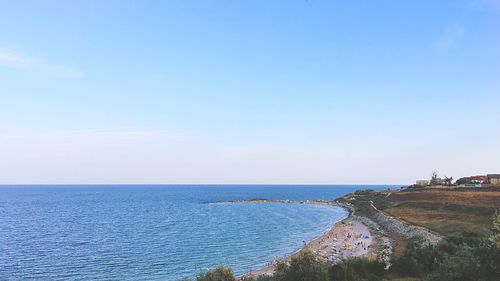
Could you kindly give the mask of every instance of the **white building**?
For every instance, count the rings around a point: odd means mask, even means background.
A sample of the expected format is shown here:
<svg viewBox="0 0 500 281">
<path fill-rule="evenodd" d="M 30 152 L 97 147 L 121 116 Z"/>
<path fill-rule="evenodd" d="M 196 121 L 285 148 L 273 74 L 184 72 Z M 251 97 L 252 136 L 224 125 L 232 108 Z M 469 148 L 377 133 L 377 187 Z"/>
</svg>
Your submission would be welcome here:
<svg viewBox="0 0 500 281">
<path fill-rule="evenodd" d="M 428 186 L 430 182 L 428 181 L 430 180 L 417 180 L 416 183 L 416 185 L 423 186 Z"/>
</svg>

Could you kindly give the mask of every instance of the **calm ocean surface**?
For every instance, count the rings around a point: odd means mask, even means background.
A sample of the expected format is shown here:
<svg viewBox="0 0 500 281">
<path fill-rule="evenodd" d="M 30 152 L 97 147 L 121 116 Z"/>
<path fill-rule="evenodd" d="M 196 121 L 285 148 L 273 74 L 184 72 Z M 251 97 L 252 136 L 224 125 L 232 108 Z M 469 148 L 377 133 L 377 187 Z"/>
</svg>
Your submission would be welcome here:
<svg viewBox="0 0 500 281">
<path fill-rule="evenodd" d="M 309 240 L 319 235 L 337 221 L 347 216 L 342 208 L 328 206 L 270 203 L 229 204 L 212 202 L 227 200 L 260 198 L 277 199 L 333 199 L 360 188 L 383 189 L 391 186 L 356 186 L 228 185 L 174 185 L 80 186 L 0 186 L 0 280 L 179 280 L 185 277 L 193 277 L 202 270 L 222 264 L 232 267 L 237 274 L 261 267 L 274 258 L 284 256 L 300 248 L 305 240 Z"/>
</svg>

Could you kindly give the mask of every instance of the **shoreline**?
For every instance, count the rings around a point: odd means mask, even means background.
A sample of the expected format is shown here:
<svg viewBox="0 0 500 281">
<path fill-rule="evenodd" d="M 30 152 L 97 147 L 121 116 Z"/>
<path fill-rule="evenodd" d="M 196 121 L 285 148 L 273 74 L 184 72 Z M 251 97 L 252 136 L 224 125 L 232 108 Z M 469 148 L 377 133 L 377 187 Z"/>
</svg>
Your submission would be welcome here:
<svg viewBox="0 0 500 281">
<path fill-rule="evenodd" d="M 374 234 L 372 230 L 360 220 L 353 216 L 351 208 L 341 203 L 318 200 L 281 200 L 259 199 L 253 199 L 249 200 L 240 200 L 217 202 L 215 203 L 278 203 L 301 204 L 312 204 L 336 206 L 344 209 L 346 213 L 346 217 L 338 221 L 326 230 L 320 235 L 307 242 L 304 240 L 304 246 L 285 257 L 274 260 L 270 262 L 265 266 L 254 271 L 247 272 L 241 276 L 255 277 L 261 275 L 272 275 L 276 265 L 280 262 L 289 262 L 295 256 L 304 251 L 310 251 L 318 255 L 326 262 L 331 264 L 336 263 L 345 258 L 352 257 L 368 256 L 375 257 L 374 251 L 374 245 L 379 237 L 373 237 Z"/>
</svg>

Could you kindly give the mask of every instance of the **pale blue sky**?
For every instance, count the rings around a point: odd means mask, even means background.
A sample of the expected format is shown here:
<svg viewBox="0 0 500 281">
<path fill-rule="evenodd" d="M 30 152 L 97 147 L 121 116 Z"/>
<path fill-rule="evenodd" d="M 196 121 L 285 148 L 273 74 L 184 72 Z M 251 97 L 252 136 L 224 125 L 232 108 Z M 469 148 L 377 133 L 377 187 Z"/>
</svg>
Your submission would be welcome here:
<svg viewBox="0 0 500 281">
<path fill-rule="evenodd" d="M 0 183 L 409 183 L 416 179 L 429 177 L 432 170 L 451 176 L 500 172 L 500 0 L 406 1 L 184 1 L 0 1 Z"/>
</svg>

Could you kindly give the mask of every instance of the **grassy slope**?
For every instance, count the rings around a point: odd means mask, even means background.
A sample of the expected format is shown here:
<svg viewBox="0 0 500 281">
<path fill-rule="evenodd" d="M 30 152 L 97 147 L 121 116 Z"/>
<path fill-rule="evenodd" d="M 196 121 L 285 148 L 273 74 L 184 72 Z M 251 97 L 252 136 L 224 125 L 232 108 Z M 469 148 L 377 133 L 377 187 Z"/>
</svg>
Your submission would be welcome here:
<svg viewBox="0 0 500 281">
<path fill-rule="evenodd" d="M 374 204 L 385 212 L 395 217 L 416 225 L 424 226 L 443 235 L 449 235 L 466 231 L 471 232 L 475 232 L 484 235 L 488 233 L 492 218 L 495 208 L 500 208 L 500 189 L 479 190 L 463 189 L 422 189 L 420 190 L 410 190 L 394 192 L 388 197 L 383 196 L 380 194 L 374 195 Z"/>
</svg>

